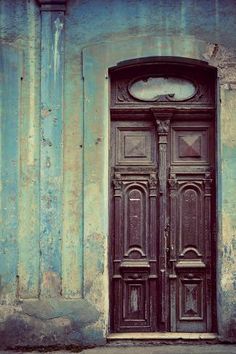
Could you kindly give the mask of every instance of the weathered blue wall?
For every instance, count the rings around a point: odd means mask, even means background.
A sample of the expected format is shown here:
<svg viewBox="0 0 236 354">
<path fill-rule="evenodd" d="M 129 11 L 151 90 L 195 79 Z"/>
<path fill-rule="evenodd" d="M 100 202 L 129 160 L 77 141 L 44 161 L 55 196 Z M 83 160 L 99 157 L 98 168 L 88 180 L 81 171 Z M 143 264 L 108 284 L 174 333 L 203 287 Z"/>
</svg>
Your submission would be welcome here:
<svg viewBox="0 0 236 354">
<path fill-rule="evenodd" d="M 3 92 L 8 93 L 8 101 L 2 96 L 1 104 L 4 110 L 1 115 L 1 122 L 10 121 L 13 126 L 7 131 L 1 130 L 2 137 L 8 141 L 7 145 L 11 150 L 15 149 L 15 160 L 12 174 L 17 184 L 15 198 L 17 209 L 17 222 L 15 219 L 14 242 L 7 253 L 8 262 L 15 262 L 17 266 L 11 276 L 15 289 L 12 293 L 5 296 L 4 276 L 2 274 L 2 292 L 1 296 L 2 302 L 13 302 L 19 291 L 27 297 L 34 297 L 38 295 L 39 276 L 38 272 L 39 264 L 39 202 L 39 86 L 39 63 L 40 25 L 39 8 L 32 2 L 19 1 L 12 8 L 12 3 L 5 1 L 0 1 L 0 32 L 2 52 L 5 56 L 1 56 L 5 67 L 1 74 L 8 80 L 1 85 Z M 12 163 L 8 152 L 3 149 L 1 150 L 2 162 L 2 173 L 8 173 L 3 170 L 8 168 L 8 163 Z M 11 219 L 13 224 L 14 215 L 8 208 L 4 216 L 4 220 Z M 12 75 L 7 77 L 7 66 Z M 22 274 L 20 282 L 16 275 Z M 7 206 L 2 204 L 2 211 Z M 14 116 L 11 111 L 15 110 Z"/>
<path fill-rule="evenodd" d="M 165 0 L 117 0 L 106 1 L 100 0 L 86 0 L 79 2 L 75 0 L 70 0 L 68 5 L 66 25 L 68 34 L 67 38 L 76 42 L 80 46 L 107 40 L 124 39 L 128 36 L 156 35 L 191 35 L 203 40 L 213 43 L 223 44 L 229 48 L 235 45 L 236 40 L 233 35 L 235 27 L 236 6 L 234 0 L 181 0 L 177 1 Z"/>
<path fill-rule="evenodd" d="M 66 11 L 41 12 L 35 0 L 19 0 L 13 4 L 8 0 L 0 0 L 0 48 L 1 151 L 0 156 L 1 188 L 0 203 L 1 230 L 0 273 L 1 277 L 0 340 L 2 347 L 103 343 L 108 326 L 108 288 L 107 265 L 108 202 L 107 187 L 108 175 L 108 136 L 109 126 L 107 69 L 119 61 L 131 58 L 155 55 L 180 56 L 205 60 L 218 68 L 220 89 L 218 136 L 219 142 L 218 214 L 219 218 L 218 239 L 218 318 L 221 338 L 231 341 L 235 334 L 235 306 L 234 302 L 235 282 L 235 251 L 236 207 L 234 194 L 236 189 L 236 123 L 234 119 L 236 96 L 235 86 L 236 80 L 236 6 L 233 0 L 212 1 L 202 0 L 163 1 L 151 0 L 68 0 Z"/>
</svg>

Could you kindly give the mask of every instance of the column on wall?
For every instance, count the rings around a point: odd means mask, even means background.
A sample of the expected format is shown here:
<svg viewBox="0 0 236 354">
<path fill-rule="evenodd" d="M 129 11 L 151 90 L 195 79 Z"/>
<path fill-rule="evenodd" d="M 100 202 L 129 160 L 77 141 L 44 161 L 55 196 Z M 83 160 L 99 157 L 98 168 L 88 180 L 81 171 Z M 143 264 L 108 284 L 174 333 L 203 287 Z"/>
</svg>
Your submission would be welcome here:
<svg viewBox="0 0 236 354">
<path fill-rule="evenodd" d="M 61 295 L 61 255 L 62 213 L 63 159 L 63 145 L 62 141 L 63 119 L 63 82 L 64 50 L 64 27 L 65 1 L 54 1 L 40 0 L 41 10 L 41 120 L 40 153 L 41 157 L 40 161 L 40 293 L 41 297 L 48 297 Z"/>
<path fill-rule="evenodd" d="M 0 143 L 1 147 L 0 152 L 0 176 L 1 180 L 0 197 L 0 290 L 0 301 L 4 304 L 9 304 L 13 302 L 18 295 L 18 272 L 17 268 L 18 258 L 18 230 L 19 226 L 18 219 L 19 212 L 18 195 L 19 191 L 18 187 L 19 175 L 19 147 L 18 138 L 19 130 L 21 83 L 22 71 L 22 52 L 15 48 L 5 45 L 0 45 L 0 109 Z"/>
</svg>

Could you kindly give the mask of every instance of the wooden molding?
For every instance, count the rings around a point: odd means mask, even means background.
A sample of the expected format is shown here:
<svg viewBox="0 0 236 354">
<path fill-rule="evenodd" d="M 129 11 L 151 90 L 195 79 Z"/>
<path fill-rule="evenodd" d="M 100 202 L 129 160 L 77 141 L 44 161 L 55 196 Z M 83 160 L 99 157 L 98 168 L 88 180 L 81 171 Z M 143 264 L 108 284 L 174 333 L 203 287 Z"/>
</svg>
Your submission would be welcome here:
<svg viewBox="0 0 236 354">
<path fill-rule="evenodd" d="M 41 8 L 42 11 L 65 11 L 66 9 L 67 0 L 37 0 L 38 3 Z"/>
</svg>

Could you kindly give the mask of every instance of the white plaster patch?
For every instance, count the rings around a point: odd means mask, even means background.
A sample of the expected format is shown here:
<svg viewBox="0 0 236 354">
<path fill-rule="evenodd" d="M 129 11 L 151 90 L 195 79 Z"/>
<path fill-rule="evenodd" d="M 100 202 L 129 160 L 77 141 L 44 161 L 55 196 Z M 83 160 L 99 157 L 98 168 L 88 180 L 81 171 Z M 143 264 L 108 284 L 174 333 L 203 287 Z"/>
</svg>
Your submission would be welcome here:
<svg viewBox="0 0 236 354">
<path fill-rule="evenodd" d="M 54 53 L 53 59 L 54 67 L 54 84 L 55 84 L 59 69 L 60 65 L 60 53 L 59 42 L 61 34 L 63 28 L 63 24 L 58 17 L 54 22 L 55 27 L 54 44 L 54 49 L 53 47 Z"/>
<path fill-rule="evenodd" d="M 221 100 L 221 123 L 220 121 L 221 129 L 221 144 L 225 144 L 230 147 L 235 147 L 236 145 L 236 122 L 235 118 L 236 104 L 236 90 L 232 90 L 224 89 L 224 87 L 222 87 L 220 92 Z"/>
<path fill-rule="evenodd" d="M 105 300 L 106 296 L 104 296 L 104 289 L 103 284 L 104 286 L 103 278 L 103 274 L 96 274 L 96 275 L 93 280 L 93 282 L 88 295 L 87 294 L 86 299 L 96 306 L 96 310 L 97 308 L 99 312 L 104 313 L 104 298 Z"/>
</svg>

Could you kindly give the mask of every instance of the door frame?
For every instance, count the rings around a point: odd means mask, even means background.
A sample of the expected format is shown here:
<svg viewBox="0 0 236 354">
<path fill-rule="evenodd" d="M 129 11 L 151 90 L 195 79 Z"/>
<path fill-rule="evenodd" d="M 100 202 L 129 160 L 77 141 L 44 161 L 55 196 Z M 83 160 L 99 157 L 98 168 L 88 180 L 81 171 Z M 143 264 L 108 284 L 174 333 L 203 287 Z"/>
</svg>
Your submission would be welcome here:
<svg viewBox="0 0 236 354">
<path fill-rule="evenodd" d="M 212 44 L 190 36 L 166 36 L 146 35 L 136 38 L 129 38 L 119 41 L 101 43 L 85 47 L 82 52 L 84 110 L 83 115 L 84 146 L 83 155 L 84 164 L 83 175 L 83 219 L 82 238 L 87 246 L 92 233 L 99 233 L 102 238 L 102 248 L 94 250 L 87 247 L 83 248 L 83 260 L 93 256 L 105 265 L 101 274 L 99 266 L 96 272 L 91 272 L 89 260 L 83 263 L 83 286 L 85 290 L 92 283 L 96 284 L 96 288 L 106 296 L 102 297 L 89 296 L 91 303 L 100 310 L 102 320 L 100 327 L 106 337 L 110 331 L 108 294 L 109 290 L 109 283 L 108 244 L 107 240 L 108 230 L 108 187 L 109 180 L 108 175 L 109 127 L 110 118 L 109 101 L 109 83 L 108 69 L 120 62 L 131 58 L 144 57 L 168 56 L 174 58 L 196 59 L 202 61 L 203 58 L 218 70 L 217 109 L 217 147 L 218 159 L 216 163 L 216 194 L 217 216 L 216 236 L 217 242 L 217 276 L 216 280 L 217 292 L 217 312 L 218 332 L 222 339 L 231 338 L 229 330 L 232 323 L 232 302 L 230 296 L 232 294 L 231 283 L 226 285 L 224 278 L 230 279 L 233 275 L 233 265 L 227 254 L 222 252 L 224 246 L 232 244 L 234 239 L 233 223 L 234 221 L 229 212 L 229 206 L 234 211 L 234 201 L 230 196 L 227 184 L 233 161 L 232 156 L 228 154 L 228 149 L 227 141 L 233 137 L 235 126 L 234 114 L 235 100 L 235 90 L 231 89 L 230 82 L 231 68 L 226 60 L 222 61 L 220 48 L 216 58 L 211 55 Z M 95 141 L 101 136 L 103 140 L 93 149 L 90 142 Z M 94 198 L 96 198 L 96 206 L 100 213 L 94 210 Z M 223 160 L 226 175 L 222 175 Z M 97 189 L 88 188 L 96 183 Z M 225 52 L 231 53 L 227 48 L 223 48 Z M 228 204 L 224 201 L 228 197 Z M 90 210 L 92 210 L 92 224 Z M 234 185 L 232 180 L 230 188 Z"/>
<path fill-rule="evenodd" d="M 211 70 L 214 74 L 213 91 L 215 91 L 213 96 L 214 102 L 214 106 L 208 112 L 212 116 L 215 146 L 218 146 L 217 137 L 217 115 L 216 111 L 217 87 L 216 69 L 201 61 L 193 59 L 166 57 L 154 57 L 150 58 L 139 58 L 122 62 L 116 66 L 109 69 L 110 79 L 113 72 L 117 69 L 123 68 L 126 69 L 138 67 L 146 63 L 150 66 L 157 64 L 177 65 L 180 64 L 184 67 L 188 68 L 189 65 L 193 65 L 196 69 L 200 70 L 202 68 Z M 149 103 L 151 110 L 157 122 L 169 121 L 174 114 L 183 112 L 184 106 L 169 107 L 161 106 L 155 108 L 152 104 Z M 162 289 L 162 317 L 166 319 L 166 324 L 168 318 L 169 325 L 165 326 L 164 330 L 170 332 L 174 330 L 175 332 L 175 325 L 173 326 L 172 322 L 176 315 L 171 315 L 172 312 L 170 307 L 168 315 L 166 308 L 167 301 L 170 305 L 170 296 L 171 286 L 168 282 L 168 287 L 165 279 L 165 293 Z M 109 238 L 108 250 L 109 268 L 109 300 L 111 303 L 112 285 L 111 275 L 112 263 L 112 257 L 111 253 L 112 247 L 110 243 L 111 238 Z M 167 146 L 167 133 L 159 128 L 157 130 L 159 138 L 156 143 L 159 144 L 160 151 Z M 122 116 L 122 108 L 118 108 L 116 112 L 113 108 L 114 102 L 114 91 L 112 91 L 112 85 L 110 81 L 110 94 L 111 98 L 110 117 L 110 122 L 112 115 Z M 215 325 L 216 321 L 216 290 L 213 286 L 212 291 L 215 295 L 211 295 L 212 300 L 211 309 L 211 320 L 212 318 Z M 166 227 L 167 209 L 165 209 L 164 217 L 160 219 L 160 234 L 166 233 Z M 203 107 L 199 105 L 199 106 L 192 110 L 190 114 L 204 115 L 203 112 L 207 111 L 207 107 Z M 163 190 L 160 197 L 160 210 L 162 210 L 163 204 L 162 199 L 167 198 L 167 186 L 161 186 Z M 215 185 L 214 192 L 214 202 L 215 208 L 213 211 L 214 216 L 213 219 L 216 220 L 216 214 L 217 210 L 216 199 L 217 189 Z M 214 247 L 212 244 L 212 259 L 216 252 L 216 238 L 212 236 L 211 245 L 214 241 Z M 213 270 L 211 278 L 215 284 L 216 282 L 216 270 Z M 146 109 L 146 107 L 140 107 L 140 118 L 148 114 L 141 111 Z M 214 168 L 216 171 L 217 158 L 217 148 L 214 158 Z M 109 228 L 110 228 L 109 235 L 111 232 L 111 217 L 109 216 Z M 109 321 L 111 321 L 112 316 L 112 312 L 109 310 Z M 214 332 L 218 329 L 214 326 L 210 332 Z M 124 100 L 126 99 L 127 93 L 122 93 Z M 127 110 L 127 114 L 124 114 L 124 118 L 129 115 L 129 111 Z M 109 215 L 112 214 L 111 207 L 109 207 Z M 166 168 L 164 159 L 161 163 Z M 132 104 L 128 109 L 133 110 Z M 216 181 L 216 174 L 214 171 L 214 178 Z M 109 186 L 111 186 L 111 179 L 109 182 Z M 110 169 L 110 161 L 109 163 L 109 171 Z M 109 199 L 111 205 L 111 199 Z M 209 311 L 207 315 L 209 316 Z"/>
</svg>

